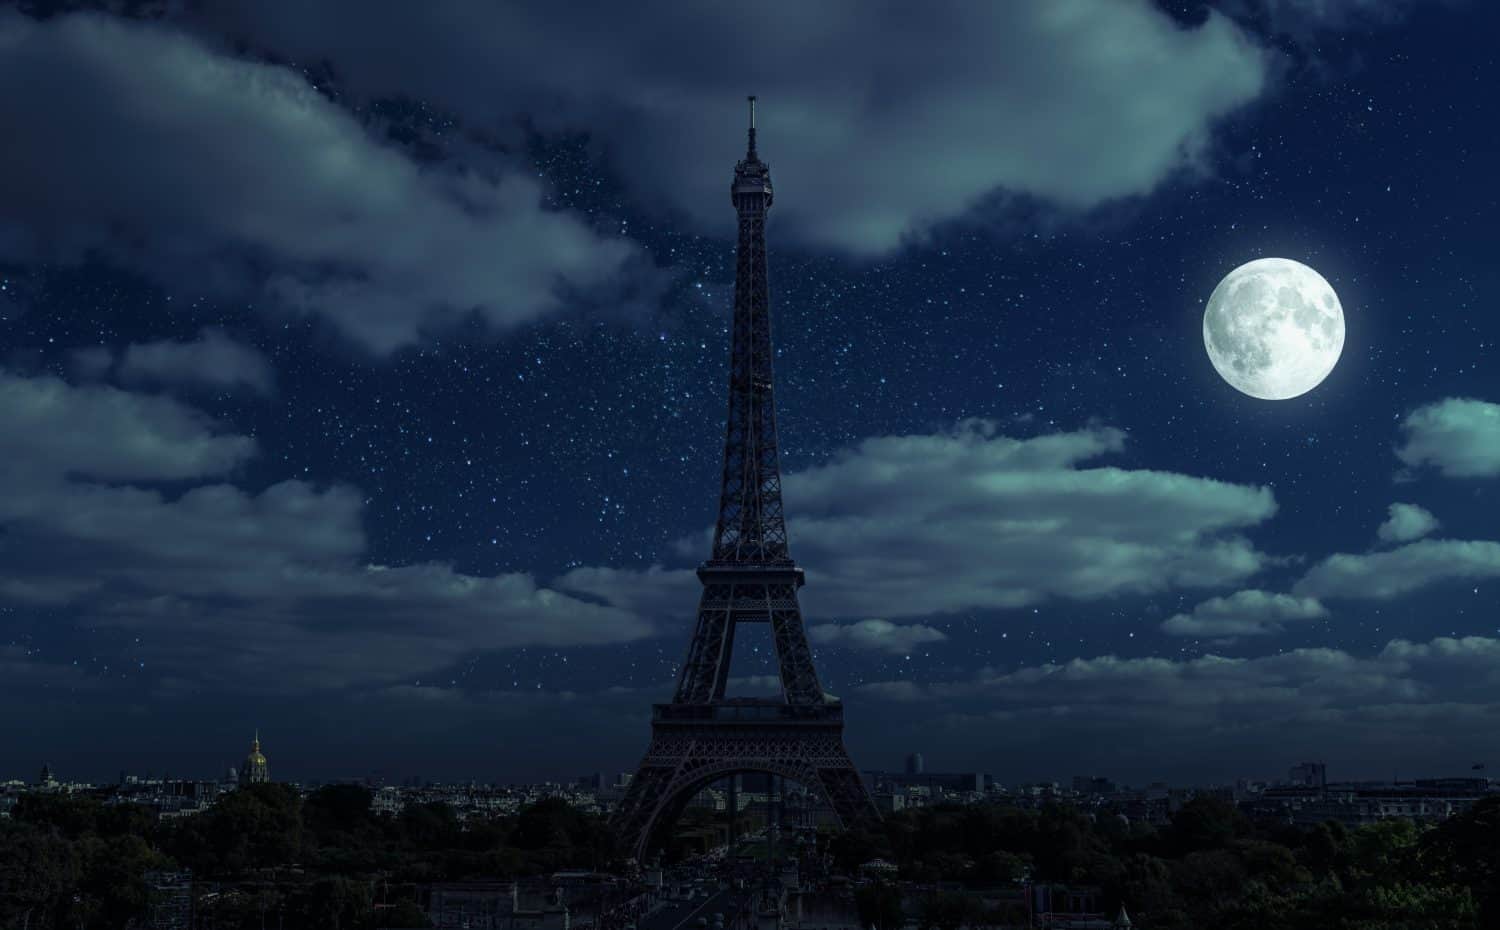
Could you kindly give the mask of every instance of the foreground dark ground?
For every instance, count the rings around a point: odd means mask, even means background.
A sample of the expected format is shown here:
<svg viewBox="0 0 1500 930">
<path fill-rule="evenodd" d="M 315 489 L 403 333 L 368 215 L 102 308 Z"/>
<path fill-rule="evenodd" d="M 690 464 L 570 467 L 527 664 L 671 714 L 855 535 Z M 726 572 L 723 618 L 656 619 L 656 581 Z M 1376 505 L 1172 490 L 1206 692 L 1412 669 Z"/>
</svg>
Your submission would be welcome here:
<svg viewBox="0 0 1500 930">
<path fill-rule="evenodd" d="M 998 926 L 1010 916 L 985 911 L 966 890 L 1012 886 L 1025 879 L 1099 886 L 1111 906 L 1124 902 L 1140 927 L 1156 930 L 1475 928 L 1500 926 L 1500 798 L 1488 799 L 1436 828 L 1391 821 L 1350 831 L 1331 823 L 1308 828 L 1253 823 L 1227 802 L 1202 798 L 1190 801 L 1162 828 L 1090 816 L 1061 804 L 1033 811 L 999 806 L 944 807 L 896 813 L 878 834 L 845 834 L 820 841 L 819 872 L 857 876 L 860 864 L 881 856 L 900 866 L 896 882 L 858 884 L 853 891 L 863 924 L 892 930 L 908 919 L 929 930 Z M 143 808 L 42 794 L 25 796 L 0 828 L 0 928 L 121 928 L 142 917 L 148 900 L 144 874 L 155 869 L 189 869 L 202 886 L 235 890 L 215 904 L 214 927 L 259 927 L 268 912 L 285 927 L 424 926 L 417 890 L 424 882 L 540 876 L 562 869 L 606 870 L 620 866 L 619 849 L 603 822 L 557 801 L 543 801 L 512 816 L 462 823 L 445 804 L 415 805 L 394 816 L 372 812 L 370 792 L 353 785 L 325 786 L 303 799 L 289 786 L 270 784 L 232 792 L 203 814 L 176 821 L 155 822 Z"/>
</svg>

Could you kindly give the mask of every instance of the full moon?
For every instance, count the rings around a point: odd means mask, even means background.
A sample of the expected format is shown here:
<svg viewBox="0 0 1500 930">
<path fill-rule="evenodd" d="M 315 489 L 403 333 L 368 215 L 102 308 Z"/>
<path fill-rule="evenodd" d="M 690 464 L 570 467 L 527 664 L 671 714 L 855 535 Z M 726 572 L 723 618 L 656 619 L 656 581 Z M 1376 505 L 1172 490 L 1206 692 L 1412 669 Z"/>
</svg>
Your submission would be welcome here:
<svg viewBox="0 0 1500 930">
<path fill-rule="evenodd" d="M 1324 380 L 1340 358 L 1345 338 L 1344 316 L 1338 297 L 1327 281 L 1312 268 L 1287 258 L 1262 258 L 1237 267 L 1222 279 L 1208 300 L 1203 323 L 1204 343 L 1213 366 L 1230 385 L 1249 396 L 1269 400 L 1291 399 L 1309 391 Z"/>
</svg>

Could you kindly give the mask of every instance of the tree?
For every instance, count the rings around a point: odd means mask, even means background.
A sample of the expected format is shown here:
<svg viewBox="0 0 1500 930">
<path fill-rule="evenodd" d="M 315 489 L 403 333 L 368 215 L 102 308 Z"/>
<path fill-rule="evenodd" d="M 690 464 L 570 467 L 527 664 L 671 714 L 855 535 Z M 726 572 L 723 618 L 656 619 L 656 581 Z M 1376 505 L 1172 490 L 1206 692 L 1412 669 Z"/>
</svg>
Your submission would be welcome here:
<svg viewBox="0 0 1500 930">
<path fill-rule="evenodd" d="M 997 850 L 981 857 L 975 864 L 970 874 L 971 881 L 975 886 L 988 887 L 1008 885 L 1021 881 L 1030 868 L 1028 860 L 1014 853 L 1004 850 Z"/>
<path fill-rule="evenodd" d="M 368 925 L 373 915 L 371 888 L 368 884 L 341 877 L 331 877 L 318 880 L 295 895 L 288 903 L 288 923 L 294 926 L 332 930 L 348 930 Z"/>
<path fill-rule="evenodd" d="M 168 836 L 168 852 L 199 875 L 231 877 L 253 869 L 283 866 L 297 861 L 302 839 L 301 803 L 294 789 L 282 784 L 266 783 L 247 786 L 222 797 L 207 811 L 192 818 Z"/>
<path fill-rule="evenodd" d="M 456 812 L 447 803 L 433 802 L 420 804 L 408 804 L 402 809 L 398 822 L 402 837 L 408 843 L 421 849 L 439 849 L 456 845 L 459 831 L 459 824 Z"/>
<path fill-rule="evenodd" d="M 1421 842 L 1420 855 L 1429 868 L 1468 889 L 1477 903 L 1481 922 L 1486 927 L 1500 926 L 1500 797 L 1491 796 L 1479 801 L 1468 811 L 1453 817 L 1428 833 Z"/>
<path fill-rule="evenodd" d="M 905 916 L 899 891 L 891 885 L 882 882 L 861 887 L 856 892 L 855 898 L 856 910 L 862 926 L 868 928 L 872 927 L 876 930 L 899 930 L 905 922 Z"/>
<path fill-rule="evenodd" d="M 77 885 L 78 867 L 76 854 L 67 840 L 54 830 L 42 830 L 32 823 L 8 824 L 0 820 L 0 927 L 45 927 L 65 900 L 70 899 Z"/>
<path fill-rule="evenodd" d="M 382 910 L 377 922 L 377 927 L 400 928 L 428 928 L 432 926 L 430 920 L 424 911 L 413 901 L 404 900 L 391 907 Z"/>
<path fill-rule="evenodd" d="M 303 815 L 306 826 L 310 831 L 331 833 L 336 831 L 347 833 L 358 833 L 374 826 L 371 810 L 373 794 L 366 786 L 351 784 L 336 784 L 322 787 L 311 793 L 304 802 Z"/>
<path fill-rule="evenodd" d="M 1235 805 L 1223 799 L 1200 795 L 1189 800 L 1173 815 L 1168 838 L 1174 852 L 1180 855 L 1195 851 L 1226 848 L 1233 840 L 1249 833 L 1250 824 Z"/>
<path fill-rule="evenodd" d="M 965 895 L 948 892 L 936 892 L 924 899 L 920 910 L 918 923 L 920 930 L 958 930 L 968 922 L 973 912 L 970 901 Z"/>
</svg>

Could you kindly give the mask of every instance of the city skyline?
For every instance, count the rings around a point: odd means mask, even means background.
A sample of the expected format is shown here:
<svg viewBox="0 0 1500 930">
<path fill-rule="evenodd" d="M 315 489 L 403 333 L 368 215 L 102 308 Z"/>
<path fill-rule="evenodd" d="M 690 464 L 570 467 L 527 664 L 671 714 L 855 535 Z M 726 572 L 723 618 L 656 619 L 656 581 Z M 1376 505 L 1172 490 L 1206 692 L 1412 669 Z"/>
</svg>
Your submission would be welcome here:
<svg viewBox="0 0 1500 930">
<path fill-rule="evenodd" d="M 42 3 L 0 12 L 1 85 L 0 116 L 24 130 L 0 157 L 0 693 L 0 772 L 221 771 L 259 727 L 278 779 L 310 781 L 372 771 L 497 779 L 630 770 L 684 659 L 719 478 L 735 244 L 724 175 L 743 150 L 743 95 L 760 94 L 760 149 L 778 179 L 768 261 L 789 545 L 809 579 L 801 602 L 823 684 L 847 706 L 845 740 L 860 769 L 896 768 L 914 750 L 936 771 L 984 771 L 1014 783 L 1092 772 L 1126 782 L 1222 783 L 1320 758 L 1335 772 L 1462 776 L 1498 748 L 1500 385 L 1491 217 L 1500 199 L 1487 42 L 1500 14 L 1474 3 L 1119 2 L 1085 21 L 1031 7 L 943 7 L 911 61 L 880 56 L 859 40 L 901 29 L 900 14 L 776 6 L 776 29 L 810 36 L 808 47 L 770 52 L 759 14 L 597 8 L 587 31 L 561 14 L 493 10 L 464 23 L 415 8 L 368 17 L 346 3 L 276 3 L 64 13 Z M 1327 381 L 1289 401 L 1251 399 L 1221 381 L 1203 350 L 1203 308 L 1216 283 L 1242 264 L 1274 255 L 1314 266 L 1342 299 L 1348 339 Z M 735 645 L 732 694 L 773 689 L 774 644 L 752 628 Z M 655 35 L 669 21 L 699 38 L 693 47 Z"/>
</svg>

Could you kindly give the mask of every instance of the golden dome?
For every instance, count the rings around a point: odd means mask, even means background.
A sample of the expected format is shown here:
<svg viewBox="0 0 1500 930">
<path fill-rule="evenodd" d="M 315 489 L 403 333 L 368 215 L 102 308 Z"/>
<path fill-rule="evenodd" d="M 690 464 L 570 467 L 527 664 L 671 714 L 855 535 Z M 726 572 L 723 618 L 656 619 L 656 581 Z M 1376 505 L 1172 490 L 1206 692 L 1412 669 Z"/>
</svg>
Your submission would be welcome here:
<svg viewBox="0 0 1500 930">
<path fill-rule="evenodd" d="M 269 772 L 268 759 L 261 753 L 257 729 L 252 745 L 251 751 L 246 757 L 240 769 L 239 777 L 242 784 L 256 783 L 269 781 Z"/>
</svg>

